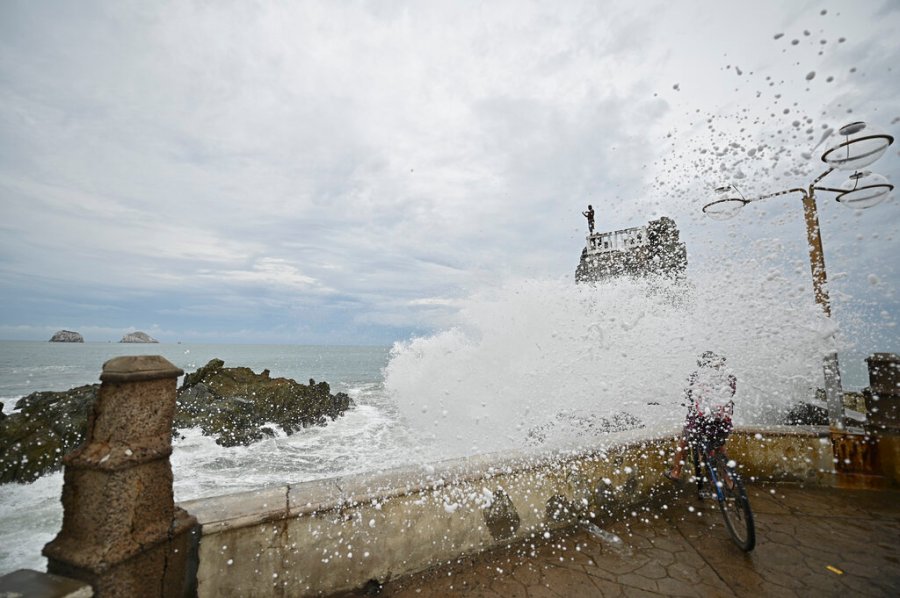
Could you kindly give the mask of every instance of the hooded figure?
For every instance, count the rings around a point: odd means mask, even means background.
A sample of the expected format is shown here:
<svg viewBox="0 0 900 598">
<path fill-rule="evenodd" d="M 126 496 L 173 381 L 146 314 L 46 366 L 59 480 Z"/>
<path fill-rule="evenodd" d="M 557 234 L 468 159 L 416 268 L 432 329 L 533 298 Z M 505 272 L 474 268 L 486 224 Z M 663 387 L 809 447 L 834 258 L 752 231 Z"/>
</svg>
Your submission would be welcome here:
<svg viewBox="0 0 900 598">
<path fill-rule="evenodd" d="M 675 455 L 672 469 L 664 473 L 665 477 L 673 481 L 680 481 L 686 448 L 688 441 L 705 440 L 712 449 L 723 446 L 732 429 L 731 417 L 733 409 L 733 399 L 736 389 L 736 378 L 725 366 L 725 358 L 707 350 L 698 359 L 698 369 L 690 375 L 685 393 L 688 405 L 688 412 L 682 435 Z"/>
<path fill-rule="evenodd" d="M 709 351 L 702 354 L 698 360 L 699 369 L 695 371 L 690 375 L 685 393 L 691 414 L 709 418 L 730 418 L 733 404 L 732 399 L 736 390 L 736 378 L 725 365 L 725 358 Z"/>
</svg>

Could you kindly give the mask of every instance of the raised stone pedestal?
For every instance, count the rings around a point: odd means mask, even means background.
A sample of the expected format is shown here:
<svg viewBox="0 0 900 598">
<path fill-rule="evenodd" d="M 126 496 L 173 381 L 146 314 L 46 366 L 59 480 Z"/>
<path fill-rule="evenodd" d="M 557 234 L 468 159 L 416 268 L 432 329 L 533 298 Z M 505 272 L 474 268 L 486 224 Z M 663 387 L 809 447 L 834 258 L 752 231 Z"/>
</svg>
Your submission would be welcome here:
<svg viewBox="0 0 900 598">
<path fill-rule="evenodd" d="M 44 547 L 43 553 L 48 559 L 48 572 L 85 581 L 93 587 L 96 596 L 184 596 L 193 594 L 196 565 L 196 519 L 174 505 L 170 453 L 177 378 L 184 372 L 160 356 L 130 356 L 114 358 L 103 365 L 99 395 L 89 422 L 85 444 L 64 458 L 63 519 L 62 529 L 54 540 Z"/>
<path fill-rule="evenodd" d="M 900 435 L 900 356 L 890 353 L 875 353 L 866 359 L 869 371 L 870 386 L 870 393 L 865 396 L 867 415 L 867 427 L 874 433 L 884 433 L 896 435 Z"/>
<path fill-rule="evenodd" d="M 892 485 L 900 485 L 900 356 L 892 353 L 875 353 L 866 359 L 869 371 L 870 391 L 866 396 L 867 423 L 866 428 L 867 433 L 877 440 L 882 473 Z"/>
</svg>

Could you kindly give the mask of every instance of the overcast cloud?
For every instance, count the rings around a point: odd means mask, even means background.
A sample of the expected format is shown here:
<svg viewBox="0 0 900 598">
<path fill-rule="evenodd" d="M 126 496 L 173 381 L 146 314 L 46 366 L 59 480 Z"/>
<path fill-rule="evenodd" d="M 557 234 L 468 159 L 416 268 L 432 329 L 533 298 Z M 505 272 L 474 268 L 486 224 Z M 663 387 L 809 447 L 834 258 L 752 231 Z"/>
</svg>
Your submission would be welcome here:
<svg viewBox="0 0 900 598">
<path fill-rule="evenodd" d="M 89 340 L 118 340 L 126 330 L 142 329 L 163 340 L 364 344 L 387 343 L 452 325 L 458 299 L 508 277 L 573 277 L 587 229 L 579 212 L 592 202 L 600 231 L 626 228 L 666 214 L 678 221 L 693 270 L 743 252 L 759 238 L 783 244 L 800 281 L 809 282 L 800 200 L 771 200 L 726 223 L 705 221 L 699 211 L 716 185 L 735 180 L 747 195 L 806 184 L 822 169 L 815 146 L 826 129 L 862 118 L 900 138 L 900 79 L 894 69 L 900 57 L 900 6 L 895 2 L 593 2 L 59 2 L 6 0 L 0 11 L 0 338 L 44 340 L 61 327 L 80 331 Z M 896 199 L 859 214 L 821 196 L 820 214 L 838 319 L 881 329 L 880 350 L 898 350 L 896 322 L 900 217 Z M 898 144 L 872 168 L 896 183 L 900 172 Z"/>
</svg>

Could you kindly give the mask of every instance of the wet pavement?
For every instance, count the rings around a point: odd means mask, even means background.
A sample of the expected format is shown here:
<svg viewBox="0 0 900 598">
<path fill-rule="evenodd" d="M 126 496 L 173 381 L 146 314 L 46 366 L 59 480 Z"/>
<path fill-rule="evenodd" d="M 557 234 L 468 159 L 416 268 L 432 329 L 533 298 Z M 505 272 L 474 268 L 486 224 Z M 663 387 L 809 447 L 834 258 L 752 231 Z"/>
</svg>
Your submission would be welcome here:
<svg viewBox="0 0 900 598">
<path fill-rule="evenodd" d="M 756 518 L 757 546 L 749 555 L 739 550 L 731 541 L 717 508 L 712 502 L 700 502 L 686 492 L 668 494 L 656 504 L 631 512 L 611 523 L 598 522 L 604 533 L 597 534 L 582 526 L 473 557 L 456 560 L 428 572 L 387 582 L 379 595 L 395 598 L 438 597 L 457 595 L 514 598 L 598 596 L 900 596 L 900 490 L 844 490 L 793 485 L 755 485 L 748 488 Z"/>
</svg>

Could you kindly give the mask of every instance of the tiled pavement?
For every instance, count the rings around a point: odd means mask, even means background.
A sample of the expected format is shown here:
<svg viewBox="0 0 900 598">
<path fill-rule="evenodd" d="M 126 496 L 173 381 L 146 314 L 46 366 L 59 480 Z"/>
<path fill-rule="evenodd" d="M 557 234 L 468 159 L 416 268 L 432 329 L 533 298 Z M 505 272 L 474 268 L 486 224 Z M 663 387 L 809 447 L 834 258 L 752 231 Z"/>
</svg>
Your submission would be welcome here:
<svg viewBox="0 0 900 598">
<path fill-rule="evenodd" d="M 900 490 L 844 490 L 783 485 L 753 485 L 749 490 L 756 519 L 757 545 L 751 554 L 742 553 L 730 540 L 720 514 L 713 504 L 700 502 L 684 493 L 670 494 L 660 502 L 603 527 L 623 539 L 620 545 L 599 538 L 584 528 L 577 528 L 472 558 L 460 559 L 428 572 L 388 582 L 379 595 L 395 598 L 438 597 L 457 595 L 514 598 L 610 596 L 900 596 Z"/>
</svg>

